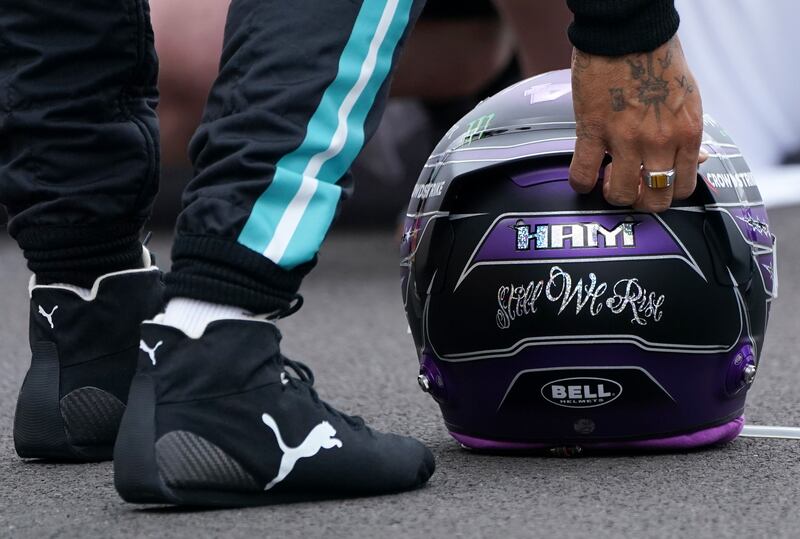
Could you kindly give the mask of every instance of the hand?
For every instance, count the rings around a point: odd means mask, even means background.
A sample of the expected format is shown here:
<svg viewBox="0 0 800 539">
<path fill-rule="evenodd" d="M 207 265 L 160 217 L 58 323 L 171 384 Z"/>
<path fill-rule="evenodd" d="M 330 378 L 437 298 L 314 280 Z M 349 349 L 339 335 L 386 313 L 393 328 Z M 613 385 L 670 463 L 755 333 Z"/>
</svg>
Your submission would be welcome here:
<svg viewBox="0 0 800 539">
<path fill-rule="evenodd" d="M 674 199 L 684 199 L 691 195 L 696 186 L 697 164 L 707 157 L 699 152 L 703 128 L 701 99 L 694 79 L 686 63 L 677 35 L 653 52 L 615 57 L 595 56 L 574 49 L 572 66 L 573 105 L 575 110 L 577 141 L 570 169 L 570 184 L 577 192 L 588 193 L 596 184 L 598 172 L 607 151 L 614 162 L 605 171 L 603 190 L 606 200 L 611 204 L 658 212 L 666 210 Z M 642 181 L 641 166 L 653 172 L 676 168 L 676 177 L 672 187 L 660 189 L 648 188 Z"/>
</svg>

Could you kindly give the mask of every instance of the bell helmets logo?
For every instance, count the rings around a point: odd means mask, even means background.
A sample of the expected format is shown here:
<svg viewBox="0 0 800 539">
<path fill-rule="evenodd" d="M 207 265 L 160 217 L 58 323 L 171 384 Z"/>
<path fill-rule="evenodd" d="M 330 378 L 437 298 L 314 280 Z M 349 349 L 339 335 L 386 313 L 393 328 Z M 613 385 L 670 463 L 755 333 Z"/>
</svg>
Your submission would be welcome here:
<svg viewBox="0 0 800 539">
<path fill-rule="evenodd" d="M 586 408 L 602 406 L 610 403 L 619 397 L 622 393 L 622 385 L 610 379 L 591 377 L 576 377 L 556 380 L 549 382 L 542 387 L 541 394 L 549 402 L 558 406 L 573 408 Z"/>
</svg>

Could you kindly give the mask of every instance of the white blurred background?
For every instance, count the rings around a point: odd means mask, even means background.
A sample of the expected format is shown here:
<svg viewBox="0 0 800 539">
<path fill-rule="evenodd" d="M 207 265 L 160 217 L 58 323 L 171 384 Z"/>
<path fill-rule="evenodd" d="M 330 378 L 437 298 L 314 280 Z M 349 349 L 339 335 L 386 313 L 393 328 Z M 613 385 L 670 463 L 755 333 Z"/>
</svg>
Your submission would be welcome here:
<svg viewBox="0 0 800 539">
<path fill-rule="evenodd" d="M 681 19 L 679 34 L 685 53 L 700 87 L 705 112 L 710 113 L 726 130 L 738 144 L 754 172 L 763 196 L 769 206 L 789 205 L 800 202 L 800 34 L 800 2 L 792 0 L 675 0 Z"/>
</svg>

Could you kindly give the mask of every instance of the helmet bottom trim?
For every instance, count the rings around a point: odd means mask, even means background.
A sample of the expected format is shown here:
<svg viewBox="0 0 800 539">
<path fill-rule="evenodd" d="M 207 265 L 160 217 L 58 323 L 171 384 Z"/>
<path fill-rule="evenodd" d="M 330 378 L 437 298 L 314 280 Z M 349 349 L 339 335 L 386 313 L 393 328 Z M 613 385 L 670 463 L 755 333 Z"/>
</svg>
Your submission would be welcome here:
<svg viewBox="0 0 800 539">
<path fill-rule="evenodd" d="M 685 434 L 653 439 L 611 442 L 592 442 L 570 443 L 566 445 L 579 447 L 586 450 L 615 451 L 669 451 L 690 449 L 713 445 L 724 444 L 734 440 L 741 432 L 745 420 L 743 415 L 724 424 Z M 464 447 L 470 449 L 492 451 L 531 451 L 552 449 L 564 444 L 532 442 L 515 442 L 483 439 L 450 431 L 449 434 Z"/>
</svg>

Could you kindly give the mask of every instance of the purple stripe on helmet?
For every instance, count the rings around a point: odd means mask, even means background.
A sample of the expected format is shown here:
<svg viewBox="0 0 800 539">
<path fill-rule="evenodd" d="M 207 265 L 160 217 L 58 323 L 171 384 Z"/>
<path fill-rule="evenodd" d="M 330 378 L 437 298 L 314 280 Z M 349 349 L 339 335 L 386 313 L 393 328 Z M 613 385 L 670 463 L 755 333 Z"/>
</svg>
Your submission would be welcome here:
<svg viewBox="0 0 800 539">
<path fill-rule="evenodd" d="M 725 424 L 681 435 L 643 440 L 611 442 L 584 442 L 568 445 L 580 445 L 583 449 L 609 451 L 626 451 L 630 450 L 653 451 L 664 451 L 683 450 L 727 443 L 733 440 L 740 434 L 744 424 L 744 415 Z M 546 449 L 559 446 L 559 444 L 530 442 L 514 442 L 483 439 L 453 432 L 449 432 L 451 436 L 464 446 L 472 449 L 506 451 L 525 451 Z"/>
<path fill-rule="evenodd" d="M 576 420 L 589 419 L 596 425 L 588 439 L 605 440 L 631 437 L 656 438 L 667 432 L 692 432 L 742 414 L 747 387 L 740 387 L 743 371 L 753 352 L 749 341 L 743 342 L 728 352 L 704 355 L 681 353 L 654 353 L 624 344 L 586 345 L 553 345 L 524 349 L 512 358 L 501 357 L 467 362 L 439 361 L 426 352 L 422 357 L 423 366 L 433 366 L 441 387 L 435 395 L 439 401 L 448 429 L 457 433 L 469 429 L 470 434 L 492 440 L 587 440 L 576 427 Z M 622 395 L 608 404 L 581 409 L 557 406 L 540 391 L 551 382 L 583 376 L 603 378 L 624 386 Z M 702 343 L 724 342 L 727 337 L 710 329 L 702 332 Z M 739 332 L 739 327 L 725 327 L 733 339 Z M 689 324 L 699 327 L 703 326 L 694 319 Z M 717 308 L 728 309 L 734 308 L 729 304 Z"/>
<path fill-rule="evenodd" d="M 568 178 L 569 170 L 567 167 L 552 167 L 539 169 L 523 174 L 517 175 L 512 177 L 513 182 L 520 187 L 528 187 L 558 180 L 565 180 Z"/>
<path fill-rule="evenodd" d="M 560 180 L 567 181 L 569 177 L 569 167 L 565 166 L 558 166 L 560 167 L 541 168 L 528 172 L 512 176 L 511 180 L 517 185 L 521 187 L 527 187 Z M 602 180 L 604 178 L 605 166 L 598 171 L 598 179 Z"/>
<path fill-rule="evenodd" d="M 511 216 L 497 222 L 476 254 L 473 262 L 494 261 L 575 259 L 601 257 L 633 257 L 667 255 L 684 255 L 683 251 L 666 229 L 653 215 L 633 212 L 629 214 L 618 213 L 573 215 Z M 553 225 L 573 225 L 567 228 L 559 227 L 559 233 L 579 235 L 584 247 L 573 247 L 575 239 L 563 239 L 560 247 L 554 247 Z M 600 225 L 605 232 L 614 231 L 614 245 L 607 245 L 604 234 L 598 234 L 596 228 L 590 244 L 588 225 Z M 632 244 L 625 244 L 623 233 L 618 229 L 625 222 L 632 223 Z M 520 249 L 520 232 L 523 236 L 524 244 Z M 537 231 L 541 231 L 541 237 L 537 236 Z"/>
</svg>

